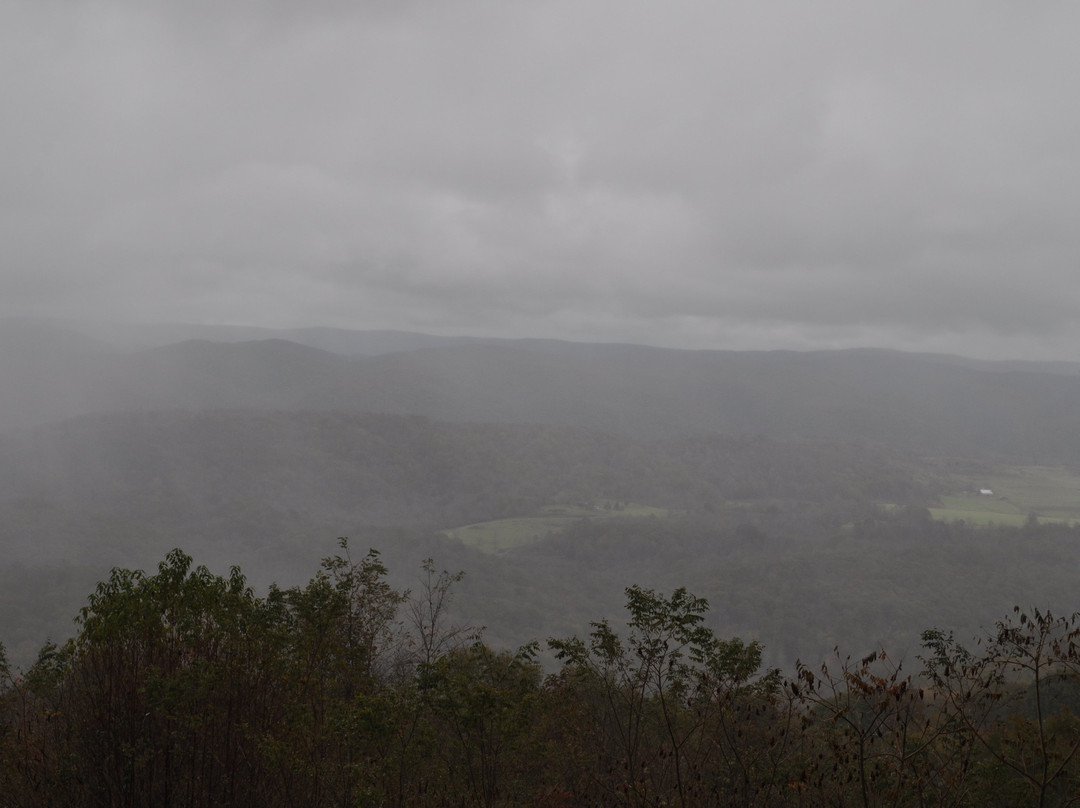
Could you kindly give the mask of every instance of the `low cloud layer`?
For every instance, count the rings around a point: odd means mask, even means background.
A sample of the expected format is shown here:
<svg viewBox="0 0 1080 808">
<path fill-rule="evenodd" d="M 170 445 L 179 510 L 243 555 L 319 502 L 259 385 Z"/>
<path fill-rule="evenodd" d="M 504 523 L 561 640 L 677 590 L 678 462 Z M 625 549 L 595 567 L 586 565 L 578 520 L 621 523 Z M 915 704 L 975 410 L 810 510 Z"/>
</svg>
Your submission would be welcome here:
<svg viewBox="0 0 1080 808">
<path fill-rule="evenodd" d="M 624 341 L 706 348 L 805 348 L 871 345 L 995 356 L 1080 359 L 1080 108 L 1080 60 L 1074 42 L 1080 11 L 1069 4 L 899 3 L 499 2 L 237 2 L 0 0 L 0 244 L 0 314 L 366 328 Z"/>
</svg>

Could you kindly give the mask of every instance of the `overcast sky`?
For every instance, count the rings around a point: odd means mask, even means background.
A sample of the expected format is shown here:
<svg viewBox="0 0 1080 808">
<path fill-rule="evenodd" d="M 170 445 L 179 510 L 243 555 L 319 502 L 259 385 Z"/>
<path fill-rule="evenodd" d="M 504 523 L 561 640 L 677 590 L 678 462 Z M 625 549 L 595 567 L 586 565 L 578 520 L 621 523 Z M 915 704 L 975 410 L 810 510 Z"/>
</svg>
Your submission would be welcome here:
<svg viewBox="0 0 1080 808">
<path fill-rule="evenodd" d="M 995 357 L 1080 358 L 1080 4 L 1068 2 L 704 2 L 611 0 L 0 0 L 0 315 L 419 330 L 431 333 L 553 337 L 707 348 L 811 348 L 879 346 Z"/>
</svg>

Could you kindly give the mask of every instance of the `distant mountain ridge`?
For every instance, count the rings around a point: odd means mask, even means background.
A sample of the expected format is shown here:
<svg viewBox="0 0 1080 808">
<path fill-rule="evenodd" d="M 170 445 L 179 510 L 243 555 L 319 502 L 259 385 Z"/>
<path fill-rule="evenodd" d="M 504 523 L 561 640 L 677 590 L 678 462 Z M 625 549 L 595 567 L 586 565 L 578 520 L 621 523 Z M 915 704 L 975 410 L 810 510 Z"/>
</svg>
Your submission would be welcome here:
<svg viewBox="0 0 1080 808">
<path fill-rule="evenodd" d="M 277 337 L 244 341 L 193 339 L 146 348 L 121 348 L 56 327 L 7 321 L 0 326 L 0 430 L 10 430 L 91 413 L 226 409 L 413 414 L 447 421 L 531 423 L 602 430 L 646 439 L 713 432 L 795 438 L 865 439 L 921 453 L 1018 458 L 1026 462 L 1080 463 L 1080 368 L 1064 363 L 996 363 L 889 351 L 785 352 L 686 351 L 614 344 L 588 344 L 541 340 L 460 340 L 391 332 L 343 332 L 319 329 L 303 330 L 307 342 Z M 338 346 L 335 352 L 309 343 Z"/>
<path fill-rule="evenodd" d="M 449 345 L 474 344 L 499 340 L 467 336 L 455 337 L 438 336 L 397 330 L 360 330 L 320 327 L 278 329 L 250 326 L 183 324 L 123 324 L 75 321 L 57 321 L 51 324 L 43 321 L 21 320 L 30 326 L 52 328 L 84 335 L 104 345 L 127 351 L 158 347 L 194 340 L 227 343 L 273 340 L 285 340 L 345 356 L 368 356 Z"/>
<path fill-rule="evenodd" d="M 191 324 L 115 324 L 78 321 L 55 321 L 10 318 L 0 321 L 0 330 L 4 323 L 23 323 L 34 327 L 52 329 L 90 338 L 104 346 L 129 350 L 157 347 L 185 341 L 242 342 L 277 339 L 295 342 L 348 357 L 371 356 L 430 348 L 464 345 L 501 345 L 544 349 L 569 355 L 598 356 L 628 351 L 646 350 L 695 354 L 736 353 L 759 354 L 823 354 L 902 355 L 980 370 L 1013 371 L 1034 371 L 1066 375 L 1080 375 L 1080 361 L 984 360 L 946 354 L 913 353 L 881 348 L 853 348 L 830 351 L 732 351 L 724 349 L 669 349 L 630 343 L 587 343 L 555 339 L 460 336 L 439 336 L 425 333 L 382 329 L 348 329 L 329 327 L 310 327 L 283 329 L 247 326 Z"/>
</svg>

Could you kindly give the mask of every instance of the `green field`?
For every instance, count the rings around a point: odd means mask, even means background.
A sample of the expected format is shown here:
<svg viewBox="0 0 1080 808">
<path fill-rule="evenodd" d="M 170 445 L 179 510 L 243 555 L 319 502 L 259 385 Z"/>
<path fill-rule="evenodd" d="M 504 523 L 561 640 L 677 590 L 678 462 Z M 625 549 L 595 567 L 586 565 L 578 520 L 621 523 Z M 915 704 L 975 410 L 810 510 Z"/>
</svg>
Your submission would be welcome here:
<svg viewBox="0 0 1080 808">
<path fill-rule="evenodd" d="M 571 523 L 584 519 L 592 520 L 599 519 L 654 516 L 664 517 L 669 514 L 669 510 L 633 503 L 626 503 L 609 500 L 600 500 L 590 506 L 570 506 L 554 505 L 546 506 L 535 516 L 509 518 L 467 525 L 443 531 L 443 534 L 484 551 L 493 553 L 511 550 L 538 540 L 550 534 L 561 533 Z"/>
<path fill-rule="evenodd" d="M 929 508 L 933 517 L 945 521 L 961 520 L 974 524 L 1023 525 L 1033 512 L 1040 523 L 1054 522 L 1073 525 L 1080 524 L 1080 472 L 1060 467 L 1024 466 L 1020 467 L 1001 467 L 980 478 L 963 478 L 955 481 L 956 490 L 953 494 L 940 497 L 940 507 Z M 981 488 L 992 490 L 992 495 L 979 494 Z"/>
</svg>

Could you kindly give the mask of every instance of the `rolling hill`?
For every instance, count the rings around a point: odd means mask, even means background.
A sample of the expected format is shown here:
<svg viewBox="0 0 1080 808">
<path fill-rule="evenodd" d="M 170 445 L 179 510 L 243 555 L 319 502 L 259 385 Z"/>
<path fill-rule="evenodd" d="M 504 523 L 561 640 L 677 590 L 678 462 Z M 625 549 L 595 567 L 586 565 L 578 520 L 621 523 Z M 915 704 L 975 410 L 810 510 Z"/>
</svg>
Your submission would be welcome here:
<svg viewBox="0 0 1080 808">
<path fill-rule="evenodd" d="M 1080 377 L 1066 364 L 981 363 L 954 358 L 869 350 L 818 353 L 679 351 L 624 345 L 592 345 L 546 341 L 480 341 L 348 356 L 280 338 L 233 342 L 194 340 L 127 352 L 54 329 L 9 324 L 0 331 L 0 431 L 90 413 L 219 408 L 409 414 L 456 422 L 533 423 L 600 430 L 644 439 L 706 433 L 757 434 L 786 438 L 865 439 L 908 451 L 967 457 L 1011 458 L 1032 463 L 1080 463 Z M 321 343 L 345 344 L 345 337 L 319 332 Z M 400 335 L 396 345 L 414 344 Z"/>
</svg>

